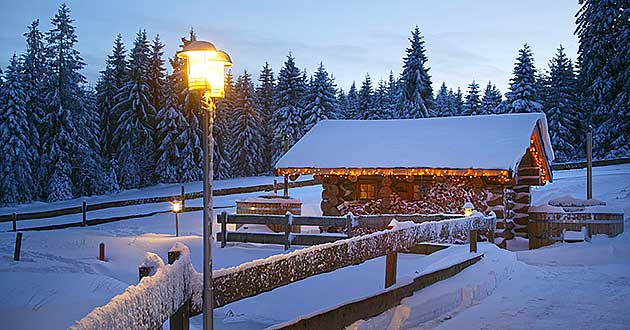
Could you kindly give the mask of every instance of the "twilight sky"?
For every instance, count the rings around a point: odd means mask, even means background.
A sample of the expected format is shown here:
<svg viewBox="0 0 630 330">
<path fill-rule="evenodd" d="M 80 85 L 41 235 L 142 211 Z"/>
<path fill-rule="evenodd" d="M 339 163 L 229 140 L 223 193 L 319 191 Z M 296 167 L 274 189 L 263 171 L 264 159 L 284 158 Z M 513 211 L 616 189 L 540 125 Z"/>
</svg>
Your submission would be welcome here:
<svg viewBox="0 0 630 330">
<path fill-rule="evenodd" d="M 390 70 L 399 75 L 410 32 L 417 24 L 425 38 L 434 90 L 444 81 L 451 87 L 461 86 L 463 91 L 473 78 L 483 86 L 491 79 L 504 93 L 507 89 L 517 51 L 526 41 L 534 51 L 536 68 L 545 68 L 559 45 L 563 44 L 571 58 L 576 58 L 577 40 L 573 33 L 575 26 L 574 15 L 579 7 L 576 0 L 531 0 L 523 1 L 501 0 L 472 1 L 467 0 L 349 1 L 296 1 L 194 0 L 188 1 L 132 0 L 80 1 L 66 1 L 72 11 L 79 39 L 78 47 L 87 65 L 83 72 L 91 83 L 95 83 L 99 71 L 103 69 L 105 57 L 110 53 L 115 36 L 121 32 L 129 50 L 138 29 L 146 29 L 150 37 L 159 34 L 166 45 L 166 55 L 171 56 L 177 49 L 181 37 L 193 26 L 200 39 L 210 41 L 230 54 L 234 62 L 233 72 L 240 74 L 244 68 L 257 75 L 263 63 L 268 60 L 276 75 L 289 51 L 295 55 L 297 65 L 311 73 L 321 61 L 346 91 L 354 79 L 359 85 L 369 71 L 374 83 L 381 78 L 386 79 Z M 61 2 L 46 0 L 3 1 L 0 16 L 0 66 L 5 67 L 14 51 L 19 53 L 24 50 L 23 34 L 32 20 L 39 18 L 43 31 L 50 29 L 50 20 Z"/>
</svg>

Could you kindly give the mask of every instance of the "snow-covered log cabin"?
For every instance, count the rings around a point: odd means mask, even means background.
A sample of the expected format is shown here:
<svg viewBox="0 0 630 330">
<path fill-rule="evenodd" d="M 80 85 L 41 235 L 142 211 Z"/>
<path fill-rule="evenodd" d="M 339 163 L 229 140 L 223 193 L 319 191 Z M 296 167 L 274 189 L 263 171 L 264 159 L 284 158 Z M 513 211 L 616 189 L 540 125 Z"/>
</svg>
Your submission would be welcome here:
<svg viewBox="0 0 630 330">
<path fill-rule="evenodd" d="M 541 113 L 530 113 L 418 119 L 388 120 L 325 120 L 318 123 L 293 146 L 276 164 L 277 175 L 287 175 L 294 181 L 300 174 L 313 174 L 323 185 L 321 208 L 323 215 L 339 215 L 350 211 L 357 214 L 408 213 L 461 213 L 463 203 L 471 201 L 477 210 L 487 212 L 494 211 L 499 219 L 514 220 L 516 235 L 526 236 L 530 201 L 530 187 L 543 185 L 553 179 L 551 164 L 554 157 L 547 129 L 546 116 Z"/>
</svg>

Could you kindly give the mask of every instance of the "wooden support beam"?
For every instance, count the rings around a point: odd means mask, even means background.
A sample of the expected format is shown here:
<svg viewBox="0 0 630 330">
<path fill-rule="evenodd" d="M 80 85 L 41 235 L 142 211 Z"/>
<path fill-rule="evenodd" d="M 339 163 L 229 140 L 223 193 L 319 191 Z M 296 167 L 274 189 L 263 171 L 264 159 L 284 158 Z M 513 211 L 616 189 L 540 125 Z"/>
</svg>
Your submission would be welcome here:
<svg viewBox="0 0 630 330">
<path fill-rule="evenodd" d="M 470 252 L 472 253 L 476 253 L 477 251 L 477 237 L 478 231 L 476 230 L 470 230 L 469 235 Z"/>
<path fill-rule="evenodd" d="M 85 227 L 87 226 L 87 204 L 85 200 L 84 202 L 83 200 L 81 209 L 82 213 L 82 226 Z"/>
<path fill-rule="evenodd" d="M 386 259 L 385 280 L 385 288 L 392 286 L 396 283 L 397 269 L 397 252 L 391 252 L 386 255 Z"/>
<path fill-rule="evenodd" d="M 13 231 L 17 231 L 17 214 L 18 213 L 14 212 L 12 214 L 12 227 Z"/>
<path fill-rule="evenodd" d="M 14 261 L 19 261 L 20 258 L 21 248 L 22 235 L 24 235 L 20 232 L 19 231 L 16 235 L 15 247 L 14 254 Z"/>
<path fill-rule="evenodd" d="M 225 248 L 227 241 L 227 212 L 223 211 L 220 215 L 221 227 L 221 248 Z"/>
<path fill-rule="evenodd" d="M 99 245 L 99 255 L 98 259 L 101 261 L 105 261 L 105 244 L 101 242 Z"/>
</svg>

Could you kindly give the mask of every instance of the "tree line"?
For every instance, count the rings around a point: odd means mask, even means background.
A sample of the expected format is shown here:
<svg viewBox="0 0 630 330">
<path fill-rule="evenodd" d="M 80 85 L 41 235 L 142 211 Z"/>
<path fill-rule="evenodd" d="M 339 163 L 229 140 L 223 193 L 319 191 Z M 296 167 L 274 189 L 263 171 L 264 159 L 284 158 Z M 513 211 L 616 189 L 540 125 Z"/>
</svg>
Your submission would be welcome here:
<svg viewBox="0 0 630 330">
<path fill-rule="evenodd" d="M 354 82 L 347 92 L 338 87 L 322 62 L 312 75 L 299 68 L 291 52 L 276 75 L 267 62 L 262 66 L 257 81 L 245 70 L 235 78 L 230 71 L 225 75 L 226 98 L 218 100 L 214 118 L 214 177 L 218 179 L 268 174 L 284 151 L 285 140 L 292 146 L 319 121 L 326 119 L 351 119 L 362 120 L 461 116 L 502 113 L 546 112 L 553 146 L 559 162 L 584 158 L 584 135 L 591 125 L 594 131 L 596 158 L 610 158 L 630 155 L 630 117 L 630 90 L 628 10 L 618 1 L 603 2 L 584 0 L 577 16 L 577 33 L 580 43 L 577 61 L 569 59 L 561 45 L 545 71 L 536 69 L 530 47 L 526 44 L 518 51 L 508 92 L 504 96 L 491 81 L 482 88 L 474 79 L 465 90 L 449 88 L 444 82 L 434 94 L 424 40 L 418 27 L 412 30 L 400 75 L 390 72 L 388 79 L 373 83 L 368 73 L 358 88 Z M 165 59 L 164 46 L 158 35 L 150 39 L 145 30 L 139 30 L 128 51 L 121 35 L 116 38 L 95 86 L 90 86 L 80 71 L 86 66 L 75 46 L 77 39 L 69 8 L 63 3 L 51 21 L 52 29 L 41 33 L 38 19 L 29 25 L 25 34 L 26 52 L 13 55 L 0 80 L 0 204 L 13 204 L 36 200 L 54 201 L 162 183 L 197 181 L 202 178 L 202 130 L 199 109 L 187 90 L 185 62 L 174 54 Z M 197 38 L 192 30 L 182 41 L 180 48 Z"/>
</svg>

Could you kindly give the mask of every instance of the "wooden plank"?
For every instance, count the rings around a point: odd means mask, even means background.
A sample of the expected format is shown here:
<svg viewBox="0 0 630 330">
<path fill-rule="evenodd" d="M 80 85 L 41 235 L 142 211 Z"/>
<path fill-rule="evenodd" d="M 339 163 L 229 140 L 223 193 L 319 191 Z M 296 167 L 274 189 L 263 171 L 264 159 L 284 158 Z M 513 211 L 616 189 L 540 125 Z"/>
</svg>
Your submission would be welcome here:
<svg viewBox="0 0 630 330">
<path fill-rule="evenodd" d="M 447 248 L 449 247 L 448 245 L 444 245 L 427 243 L 423 243 L 416 245 L 405 250 L 400 252 L 404 253 L 417 254 L 428 255 Z"/>
<path fill-rule="evenodd" d="M 396 283 L 397 269 L 397 252 L 391 252 L 386 255 L 385 279 L 385 288 L 387 288 L 392 286 Z"/>
<path fill-rule="evenodd" d="M 232 232 L 227 231 L 227 242 L 255 243 L 264 244 L 273 244 L 284 245 L 286 241 L 285 238 L 285 233 L 254 233 Z M 293 233 L 291 245 L 306 246 L 310 246 L 333 242 L 348 238 L 345 236 L 336 236 L 316 234 L 297 234 Z M 218 241 L 222 241 L 224 233 L 220 232 L 216 234 Z"/>
<path fill-rule="evenodd" d="M 294 330 L 319 329 L 342 329 L 359 320 L 374 317 L 400 304 L 403 299 L 412 295 L 416 292 L 438 282 L 449 278 L 481 260 L 482 254 L 446 268 L 422 275 L 414 279 L 412 283 L 398 287 L 394 287 L 384 292 L 369 297 L 354 301 L 305 317 L 301 317 L 297 319 L 270 327 L 271 329 Z"/>
</svg>

